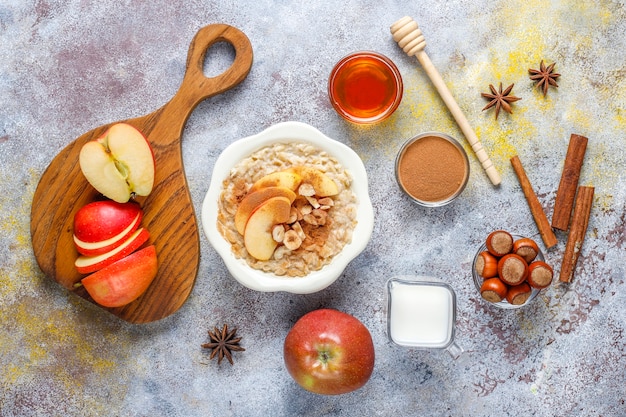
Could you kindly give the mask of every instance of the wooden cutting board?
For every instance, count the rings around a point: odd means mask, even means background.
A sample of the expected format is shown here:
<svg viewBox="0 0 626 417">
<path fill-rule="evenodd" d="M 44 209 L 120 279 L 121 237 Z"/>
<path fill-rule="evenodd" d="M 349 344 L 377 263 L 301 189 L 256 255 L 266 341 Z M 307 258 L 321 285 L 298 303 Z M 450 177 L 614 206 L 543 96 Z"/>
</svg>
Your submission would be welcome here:
<svg viewBox="0 0 626 417">
<path fill-rule="evenodd" d="M 200 29 L 190 44 L 184 78 L 178 91 L 170 101 L 151 114 L 123 121 L 139 129 L 148 138 L 154 153 L 156 170 L 154 187 L 149 196 L 137 200 L 145 210 L 142 224 L 151 234 L 150 242 L 156 246 L 159 267 L 158 274 L 146 292 L 137 300 L 123 307 L 105 309 L 130 323 L 145 323 L 161 319 L 175 312 L 184 304 L 194 285 L 198 270 L 200 256 L 198 227 L 185 175 L 182 157 L 181 136 L 187 119 L 196 106 L 205 99 L 228 90 L 243 81 L 249 72 L 253 61 L 252 45 L 246 35 L 234 27 L 223 24 L 213 24 Z M 77 273 L 73 264 L 78 254 L 73 243 L 73 219 L 77 210 L 88 203 L 103 198 L 86 180 L 79 167 L 78 159 L 80 150 L 86 142 L 98 138 L 112 123 L 89 131 L 73 141 L 54 158 L 42 176 L 33 197 L 31 213 L 31 235 L 35 258 L 46 275 L 77 295 L 93 302 L 85 290 L 75 286 L 84 276 Z M 203 72 L 206 50 L 217 42 L 227 42 L 233 46 L 236 56 L 231 66 L 220 75 L 208 79 Z"/>
</svg>

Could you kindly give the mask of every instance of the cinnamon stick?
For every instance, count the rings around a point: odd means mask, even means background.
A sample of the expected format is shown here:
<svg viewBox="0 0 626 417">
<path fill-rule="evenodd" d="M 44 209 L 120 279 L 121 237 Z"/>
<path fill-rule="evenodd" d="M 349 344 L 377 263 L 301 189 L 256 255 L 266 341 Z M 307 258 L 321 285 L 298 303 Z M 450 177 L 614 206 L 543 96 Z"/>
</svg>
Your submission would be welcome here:
<svg viewBox="0 0 626 417">
<path fill-rule="evenodd" d="M 594 187 L 590 186 L 579 186 L 577 192 L 571 226 L 563 257 L 559 280 L 562 282 L 571 282 L 586 234 L 594 195 Z"/>
<path fill-rule="evenodd" d="M 518 156 L 516 154 L 510 161 L 517 176 L 533 217 L 545 246 L 549 249 L 557 244 L 557 239 L 552 229 L 545 213 L 535 193 L 529 180 Z"/>
<path fill-rule="evenodd" d="M 588 141 L 586 137 L 575 134 L 571 134 L 561 178 L 557 192 L 556 197 L 552 221 L 552 227 L 561 230 L 567 230 L 569 226 L 572 209 L 578 185 L 580 173 Z"/>
</svg>

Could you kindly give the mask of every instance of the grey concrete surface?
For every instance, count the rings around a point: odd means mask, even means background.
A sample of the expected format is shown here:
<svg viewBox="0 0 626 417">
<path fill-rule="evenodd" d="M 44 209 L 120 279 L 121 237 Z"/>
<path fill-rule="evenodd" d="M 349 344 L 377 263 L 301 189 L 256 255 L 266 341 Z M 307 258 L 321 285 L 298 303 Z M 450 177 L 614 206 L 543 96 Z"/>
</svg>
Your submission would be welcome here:
<svg viewBox="0 0 626 417">
<path fill-rule="evenodd" d="M 0 416 L 289 416 L 626 416 L 625 278 L 626 140 L 626 7 L 623 1 L 390 1 L 185 1 L 1 0 L 0 15 Z M 220 21 L 244 30 L 253 44 L 255 60 L 251 73 L 239 87 L 201 103 L 188 121 L 183 139 L 185 169 L 197 214 L 207 190 L 214 162 L 226 145 L 281 121 L 303 121 L 353 148 L 365 162 L 376 218 L 372 241 L 335 284 L 316 294 L 257 293 L 242 287 L 230 276 L 221 260 L 202 235 L 200 269 L 196 285 L 186 304 L 175 315 L 147 325 L 130 325 L 66 291 L 40 272 L 33 255 L 28 230 L 33 192 L 49 161 L 74 138 L 98 125 L 152 112 L 170 99 L 181 83 L 189 41 L 200 27 Z M 590 223 L 573 282 L 569 285 L 555 283 L 523 310 L 505 312 L 486 305 L 477 294 L 469 272 L 474 251 L 490 230 L 501 228 L 540 239 L 509 159 L 518 154 L 542 204 L 550 218 L 570 133 L 588 136 L 589 144 L 580 182 L 597 188 Z M 445 132 L 467 143 L 417 61 L 404 55 L 390 37 L 389 26 L 405 14 L 417 19 L 427 39 L 427 51 L 500 170 L 504 182 L 493 188 L 470 152 L 471 176 L 466 190 L 453 204 L 437 209 L 418 208 L 401 195 L 393 179 L 393 162 L 398 148 L 411 136 L 430 129 Z M 362 389 L 342 396 L 323 397 L 301 390 L 284 369 L 281 344 L 290 328 L 302 314 L 324 306 L 354 314 L 371 330 L 377 354 L 373 376 Z M 408 274 L 434 275 L 452 286 L 458 297 L 457 341 L 466 351 L 456 362 L 446 353 L 397 348 L 386 339 L 384 289 L 387 278 Z M 389 56 L 401 70 L 406 92 L 397 113 L 379 125 L 361 128 L 342 121 L 329 104 L 326 91 L 327 77 L 336 60 L 355 50 L 373 50 Z M 236 353 L 234 366 L 209 360 L 207 329 L 224 324 L 238 327 L 246 352 Z M 523 98 L 496 119 L 480 94 L 500 82 L 514 85 L 513 94 Z M 537 68 L 541 60 L 556 63 L 559 87 L 544 97 L 528 78 L 528 68 Z M 217 46 L 208 53 L 207 74 L 221 72 L 232 59 L 229 48 Z M 559 244 L 545 256 L 559 270 L 567 234 L 558 231 Z"/>
</svg>

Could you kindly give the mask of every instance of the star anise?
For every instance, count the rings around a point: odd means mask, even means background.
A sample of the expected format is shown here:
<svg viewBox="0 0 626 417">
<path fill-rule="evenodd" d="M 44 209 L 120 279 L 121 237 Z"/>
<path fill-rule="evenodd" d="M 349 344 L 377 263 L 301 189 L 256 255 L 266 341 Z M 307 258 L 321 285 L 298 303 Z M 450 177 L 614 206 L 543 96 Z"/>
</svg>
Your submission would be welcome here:
<svg viewBox="0 0 626 417">
<path fill-rule="evenodd" d="M 502 82 L 499 85 L 499 90 L 496 90 L 492 84 L 489 85 L 492 94 L 485 93 L 481 93 L 481 96 L 487 99 L 492 100 L 481 110 L 485 110 L 495 106 L 495 118 L 497 119 L 501 107 L 506 111 L 511 114 L 512 110 L 510 104 L 521 99 L 521 98 L 509 95 L 513 88 L 515 84 L 512 84 L 503 91 L 502 86 Z"/>
<path fill-rule="evenodd" d="M 547 95 L 548 89 L 550 85 L 557 87 L 556 79 L 561 75 L 553 72 L 554 70 L 555 62 L 546 67 L 542 59 L 540 65 L 540 70 L 533 69 L 529 69 L 530 79 L 538 82 L 537 83 L 537 88 L 540 89 L 542 88 L 544 97 Z"/>
<path fill-rule="evenodd" d="M 233 364 L 232 351 L 246 351 L 243 347 L 239 346 L 239 342 L 241 341 L 242 337 L 234 337 L 237 331 L 237 327 L 229 331 L 228 327 L 225 323 L 221 330 L 215 327 L 213 331 L 209 330 L 208 334 L 210 338 L 210 342 L 202 345 L 202 347 L 212 349 L 210 360 L 217 356 L 218 360 L 219 365 L 225 356 L 232 366 Z"/>
</svg>

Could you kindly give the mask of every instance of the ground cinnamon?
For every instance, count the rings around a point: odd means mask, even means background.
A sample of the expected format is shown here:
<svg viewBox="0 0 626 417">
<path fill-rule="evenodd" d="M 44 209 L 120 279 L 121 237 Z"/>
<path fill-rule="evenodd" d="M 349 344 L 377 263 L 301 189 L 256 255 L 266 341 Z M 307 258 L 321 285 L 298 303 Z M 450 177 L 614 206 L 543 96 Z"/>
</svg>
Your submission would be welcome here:
<svg viewBox="0 0 626 417">
<path fill-rule="evenodd" d="M 583 162 L 588 140 L 586 137 L 575 134 L 572 134 L 570 139 L 560 182 L 557 191 L 552 221 L 552 227 L 561 230 L 567 230 L 569 226 L 572 209 L 578 185 L 580 173 Z"/>
<path fill-rule="evenodd" d="M 401 186 L 408 194 L 421 201 L 428 202 L 436 202 L 445 201 L 460 191 L 464 186 L 467 180 L 469 168 L 466 156 L 451 142 L 445 138 L 433 135 L 419 138 L 408 145 L 400 155 L 397 167 L 397 176 Z"/>
<path fill-rule="evenodd" d="M 568 283 L 572 280 L 577 262 L 581 251 L 588 225 L 594 194 L 594 187 L 590 186 L 579 186 L 577 192 L 571 226 L 563 257 L 559 280 Z"/>
</svg>

